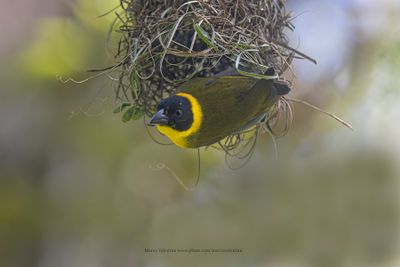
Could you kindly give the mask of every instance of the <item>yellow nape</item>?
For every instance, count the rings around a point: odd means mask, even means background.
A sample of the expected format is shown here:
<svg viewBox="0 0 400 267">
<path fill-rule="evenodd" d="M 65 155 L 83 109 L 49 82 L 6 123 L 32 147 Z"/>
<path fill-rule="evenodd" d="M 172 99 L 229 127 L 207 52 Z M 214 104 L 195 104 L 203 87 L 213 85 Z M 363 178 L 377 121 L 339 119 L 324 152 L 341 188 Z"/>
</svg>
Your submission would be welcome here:
<svg viewBox="0 0 400 267">
<path fill-rule="evenodd" d="M 167 136 L 173 143 L 180 147 L 185 148 L 191 147 L 191 144 L 189 144 L 187 138 L 196 133 L 197 133 L 201 126 L 203 118 L 203 113 L 200 105 L 196 98 L 191 95 L 187 93 L 179 93 L 175 95 L 186 98 L 191 104 L 191 106 L 193 117 L 193 122 L 189 129 L 183 131 L 179 131 L 172 128 L 168 126 L 157 125 L 157 129 L 163 134 Z"/>
</svg>

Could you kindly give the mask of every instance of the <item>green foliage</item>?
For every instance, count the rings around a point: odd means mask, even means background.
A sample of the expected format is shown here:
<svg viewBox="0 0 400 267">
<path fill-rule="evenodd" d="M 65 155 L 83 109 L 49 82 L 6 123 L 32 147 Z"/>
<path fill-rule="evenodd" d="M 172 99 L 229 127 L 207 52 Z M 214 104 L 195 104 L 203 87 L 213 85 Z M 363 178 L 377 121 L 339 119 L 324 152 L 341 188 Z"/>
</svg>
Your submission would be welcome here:
<svg viewBox="0 0 400 267">
<path fill-rule="evenodd" d="M 68 76 L 76 72 L 80 72 L 84 71 L 83 67 L 87 61 L 90 48 L 90 40 L 88 36 L 79 24 L 71 18 L 60 18 L 59 17 L 42 19 L 38 25 L 38 29 L 33 40 L 22 53 L 20 57 L 23 65 L 28 72 L 37 77 L 45 79 L 50 78 L 54 79 L 57 75 Z"/>
<path fill-rule="evenodd" d="M 121 1 L 117 0 L 78 0 L 73 9 L 75 16 L 86 26 L 104 36 L 110 29 L 110 25 L 116 20 L 116 16 L 112 14 L 116 7 L 119 7 Z"/>
<path fill-rule="evenodd" d="M 123 122 L 128 122 L 132 120 L 137 120 L 139 119 L 146 114 L 145 110 L 142 108 L 134 106 L 133 107 L 131 103 L 123 103 L 123 104 L 115 109 L 114 109 L 113 113 L 116 114 L 123 112 L 122 118 Z"/>
<path fill-rule="evenodd" d="M 75 74 L 82 74 L 92 67 L 92 58 L 104 58 L 106 54 L 105 38 L 112 24 L 117 18 L 110 14 L 119 4 L 119 0 L 97 0 L 93 1 L 85 0 L 80 0 L 72 7 L 76 18 L 60 17 L 45 18 L 39 21 L 36 32 L 33 34 L 34 40 L 30 41 L 20 55 L 21 62 L 25 70 L 33 76 L 40 79 L 53 79 L 57 76 L 69 77 Z M 103 51 L 103 55 L 98 54 L 95 48 L 99 48 L 99 43 Z"/>
<path fill-rule="evenodd" d="M 123 103 L 122 105 L 116 108 L 113 112 L 115 114 L 119 113 L 125 110 L 125 108 L 129 107 L 131 104 L 127 103 Z"/>
<path fill-rule="evenodd" d="M 133 106 L 126 110 L 122 118 L 123 122 L 128 122 L 131 120 L 137 120 L 141 118 L 141 117 L 145 115 L 145 110 L 139 107 Z"/>
</svg>

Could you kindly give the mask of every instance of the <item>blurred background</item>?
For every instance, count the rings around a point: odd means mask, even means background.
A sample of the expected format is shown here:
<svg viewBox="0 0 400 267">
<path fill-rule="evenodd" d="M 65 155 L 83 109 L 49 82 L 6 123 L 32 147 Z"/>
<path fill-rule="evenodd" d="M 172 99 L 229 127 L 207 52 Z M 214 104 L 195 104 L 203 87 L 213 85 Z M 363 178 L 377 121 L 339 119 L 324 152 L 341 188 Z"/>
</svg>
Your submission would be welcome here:
<svg viewBox="0 0 400 267">
<path fill-rule="evenodd" d="M 114 15 L 100 16 L 118 5 L 118 0 L 0 0 L 0 85 L 0 266 L 36 266 L 40 267 L 111 266 L 217 266 L 289 267 L 312 266 L 336 267 L 347 266 L 400 266 L 400 249 L 399 245 L 400 213 L 399 185 L 400 137 L 400 2 L 396 0 L 290 0 L 287 9 L 293 11 L 296 31 L 289 34 L 293 46 L 318 60 L 318 66 L 302 60 L 295 62 L 295 89 L 292 96 L 312 103 L 351 122 L 355 131 L 350 131 L 335 121 L 300 104 L 295 104 L 294 124 L 289 134 L 278 141 L 278 160 L 275 155 L 273 142 L 267 134 L 260 138 L 254 156 L 246 167 L 237 171 L 228 170 L 222 152 L 211 150 L 202 153 L 202 170 L 200 183 L 194 191 L 185 191 L 167 169 L 156 170 L 157 165 L 164 164 L 188 184 L 193 183 L 197 174 L 197 151 L 179 149 L 172 146 L 161 146 L 152 141 L 141 121 L 122 123 L 121 116 L 111 113 L 117 105 L 113 97 L 113 76 L 104 75 L 83 83 L 65 82 L 70 77 L 77 80 L 89 77 L 88 69 L 107 67 L 113 63 L 114 34 L 108 43 L 105 39 Z M 186 249 L 242 249 L 236 253 L 148 253 L 145 248 Z"/>
</svg>

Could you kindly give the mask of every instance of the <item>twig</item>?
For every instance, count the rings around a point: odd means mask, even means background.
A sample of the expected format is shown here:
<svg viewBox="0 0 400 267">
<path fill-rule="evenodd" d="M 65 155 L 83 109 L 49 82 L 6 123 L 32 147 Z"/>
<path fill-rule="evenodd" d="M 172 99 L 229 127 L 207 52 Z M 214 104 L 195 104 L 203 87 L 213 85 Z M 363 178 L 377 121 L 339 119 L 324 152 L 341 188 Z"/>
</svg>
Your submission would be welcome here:
<svg viewBox="0 0 400 267">
<path fill-rule="evenodd" d="M 322 109 L 303 100 L 290 98 L 286 98 L 287 100 L 292 102 L 299 103 L 303 104 L 311 108 L 329 116 L 342 124 L 346 127 L 353 131 L 354 131 L 354 129 L 351 124 L 345 121 L 337 116 Z"/>
</svg>

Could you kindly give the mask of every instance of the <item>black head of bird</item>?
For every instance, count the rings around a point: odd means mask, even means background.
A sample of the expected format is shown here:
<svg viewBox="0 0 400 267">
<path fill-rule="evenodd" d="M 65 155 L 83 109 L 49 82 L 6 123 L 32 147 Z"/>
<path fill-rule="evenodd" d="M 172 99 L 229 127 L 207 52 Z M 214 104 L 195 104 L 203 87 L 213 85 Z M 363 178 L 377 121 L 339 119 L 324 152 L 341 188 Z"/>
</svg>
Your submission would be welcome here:
<svg viewBox="0 0 400 267">
<path fill-rule="evenodd" d="M 158 104 L 157 108 L 158 112 L 152 117 L 150 124 L 155 125 L 161 126 L 168 127 L 174 130 L 182 132 L 188 130 L 192 126 L 193 120 L 193 114 L 191 104 L 189 100 L 183 96 L 175 95 L 163 100 Z"/>
</svg>

